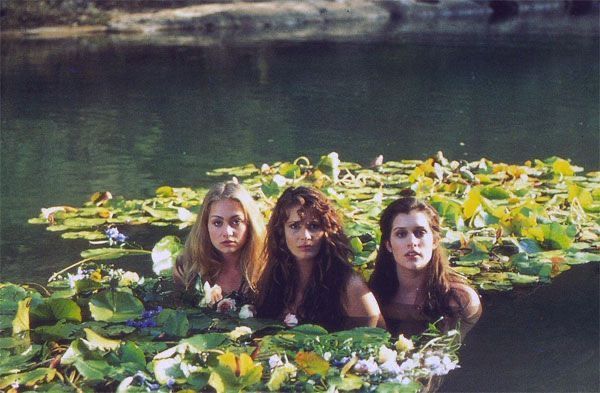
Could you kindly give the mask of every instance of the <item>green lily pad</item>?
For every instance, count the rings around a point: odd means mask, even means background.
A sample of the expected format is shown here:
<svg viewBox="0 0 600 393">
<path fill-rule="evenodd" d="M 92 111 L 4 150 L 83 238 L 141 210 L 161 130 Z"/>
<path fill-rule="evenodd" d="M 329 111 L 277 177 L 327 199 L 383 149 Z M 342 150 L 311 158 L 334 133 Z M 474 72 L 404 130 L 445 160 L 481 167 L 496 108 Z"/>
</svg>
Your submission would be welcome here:
<svg viewBox="0 0 600 393">
<path fill-rule="evenodd" d="M 92 318 L 97 321 L 116 322 L 122 322 L 130 319 L 134 319 L 140 316 L 144 310 L 143 303 L 130 293 L 119 291 L 107 290 L 93 295 L 90 299 L 89 305 Z"/>
</svg>

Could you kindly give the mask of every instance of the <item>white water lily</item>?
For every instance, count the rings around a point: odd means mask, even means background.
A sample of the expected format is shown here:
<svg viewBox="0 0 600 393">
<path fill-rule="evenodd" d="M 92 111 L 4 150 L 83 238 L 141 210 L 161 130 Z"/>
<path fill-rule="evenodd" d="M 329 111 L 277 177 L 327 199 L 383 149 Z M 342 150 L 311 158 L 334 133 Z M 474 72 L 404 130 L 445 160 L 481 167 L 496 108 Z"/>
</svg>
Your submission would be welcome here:
<svg viewBox="0 0 600 393">
<path fill-rule="evenodd" d="M 221 287 L 217 284 L 211 287 L 207 280 L 204 284 L 203 288 L 204 296 L 201 300 L 199 305 L 202 307 L 211 306 L 223 298 L 222 291 Z"/>
<path fill-rule="evenodd" d="M 413 355 L 413 358 L 410 358 L 406 360 L 400 364 L 400 371 L 403 372 L 408 372 L 416 368 L 420 368 L 420 361 L 415 359 Z"/>
<path fill-rule="evenodd" d="M 439 375 L 437 376 L 446 375 L 450 371 L 458 367 L 458 362 L 454 361 L 453 362 L 447 354 L 442 357 L 435 355 L 425 356 L 424 365 L 430 369 L 432 375 Z"/>
<path fill-rule="evenodd" d="M 368 360 L 360 359 L 354 366 L 354 371 L 358 374 L 374 374 L 379 372 L 379 367 L 372 356 Z"/>
<path fill-rule="evenodd" d="M 268 363 L 271 370 L 275 368 L 283 365 L 283 361 L 282 360 L 278 354 L 273 354 L 269 359 Z"/>
<path fill-rule="evenodd" d="M 397 357 L 397 352 L 388 348 L 384 345 L 382 345 L 379 350 L 378 357 L 378 362 L 380 363 L 384 363 L 388 362 L 393 361 L 395 362 Z"/>
<path fill-rule="evenodd" d="M 133 284 L 134 283 L 139 283 L 140 279 L 139 275 L 135 272 L 127 271 L 122 274 L 120 279 L 119 282 L 119 286 L 129 286 Z"/>
<path fill-rule="evenodd" d="M 406 352 L 410 351 L 414 349 L 414 343 L 409 339 L 404 336 L 404 335 L 400 334 L 397 341 L 396 340 L 395 346 L 396 350 L 400 353 Z"/>
<path fill-rule="evenodd" d="M 401 373 L 402 371 L 401 367 L 400 367 L 396 361 L 397 360 L 388 360 L 380 365 L 379 367 L 382 372 L 386 374 L 397 375 Z"/>
<path fill-rule="evenodd" d="M 289 313 L 285 316 L 284 320 L 284 324 L 289 327 L 293 327 L 297 326 L 299 321 L 298 320 L 296 316 L 293 314 Z"/>
<path fill-rule="evenodd" d="M 332 357 L 332 353 L 328 351 L 323 354 L 323 359 L 327 360 L 325 361 L 330 361 L 331 357 Z"/>
<path fill-rule="evenodd" d="M 244 326 L 240 326 L 238 327 L 237 327 L 232 331 L 228 334 L 231 340 L 236 340 L 244 335 L 248 335 L 252 334 L 252 330 L 250 327 Z"/>
<path fill-rule="evenodd" d="M 254 317 L 254 308 L 252 305 L 246 304 L 241 307 L 239 314 L 239 318 L 241 319 L 245 319 Z"/>
</svg>

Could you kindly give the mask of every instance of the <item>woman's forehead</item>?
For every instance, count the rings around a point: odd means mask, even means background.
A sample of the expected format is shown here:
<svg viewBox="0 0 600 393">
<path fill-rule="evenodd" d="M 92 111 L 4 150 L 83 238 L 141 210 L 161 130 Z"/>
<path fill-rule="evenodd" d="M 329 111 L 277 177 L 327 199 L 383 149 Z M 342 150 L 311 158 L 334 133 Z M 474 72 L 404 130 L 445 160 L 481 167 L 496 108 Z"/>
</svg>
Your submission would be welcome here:
<svg viewBox="0 0 600 393">
<path fill-rule="evenodd" d="M 295 205 L 287 209 L 287 221 L 308 221 L 306 222 L 315 221 L 320 221 L 321 217 L 319 213 L 313 208 L 307 208 L 300 205 Z"/>
<path fill-rule="evenodd" d="M 429 219 L 427 214 L 421 211 L 412 210 L 408 213 L 398 213 L 394 218 L 392 224 L 392 229 L 399 227 L 402 228 L 408 228 L 419 227 L 430 228 Z"/>
</svg>

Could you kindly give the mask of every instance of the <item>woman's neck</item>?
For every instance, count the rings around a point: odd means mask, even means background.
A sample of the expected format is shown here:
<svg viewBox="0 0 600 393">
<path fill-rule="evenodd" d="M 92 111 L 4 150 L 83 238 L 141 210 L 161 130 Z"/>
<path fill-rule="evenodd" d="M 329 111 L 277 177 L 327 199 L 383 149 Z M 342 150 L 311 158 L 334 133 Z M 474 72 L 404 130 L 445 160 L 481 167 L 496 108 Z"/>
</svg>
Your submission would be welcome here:
<svg viewBox="0 0 600 393">
<path fill-rule="evenodd" d="M 296 261 L 299 273 L 299 284 L 300 293 L 304 292 L 309 280 L 313 270 L 314 264 L 314 260 L 307 260 L 303 261 Z"/>
<path fill-rule="evenodd" d="M 403 269 L 397 265 L 396 271 L 397 277 L 399 284 L 399 291 L 404 295 L 414 295 L 415 298 L 417 293 L 425 292 L 427 281 L 427 270 L 425 269 L 416 271 L 414 270 Z"/>
<path fill-rule="evenodd" d="M 240 256 L 237 252 L 236 254 L 231 254 L 221 255 L 222 259 L 222 267 L 221 272 L 240 271 Z"/>
</svg>

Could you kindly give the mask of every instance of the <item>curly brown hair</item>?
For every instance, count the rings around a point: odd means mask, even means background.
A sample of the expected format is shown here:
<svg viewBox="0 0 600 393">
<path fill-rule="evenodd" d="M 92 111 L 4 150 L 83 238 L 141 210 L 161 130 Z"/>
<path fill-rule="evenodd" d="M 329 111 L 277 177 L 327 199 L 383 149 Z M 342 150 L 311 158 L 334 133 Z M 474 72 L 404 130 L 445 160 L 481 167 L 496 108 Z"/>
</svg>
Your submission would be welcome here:
<svg viewBox="0 0 600 393">
<path fill-rule="evenodd" d="M 392 202 L 382 213 L 380 219 L 381 241 L 376 260 L 374 270 L 369 281 L 369 286 L 380 305 L 385 306 L 397 292 L 400 284 L 397 277 L 395 260 L 393 255 L 384 244 L 390 240 L 393 222 L 398 214 L 408 214 L 413 210 L 424 213 L 428 217 L 428 221 L 433 234 L 433 244 L 441 244 L 441 233 L 440 219 L 436 210 L 430 205 L 414 197 L 403 197 Z M 442 246 L 434 247 L 431 260 L 427 266 L 426 298 L 423 310 L 425 315 L 433 320 L 443 316 L 456 316 L 457 309 L 450 306 L 453 299 L 459 305 L 464 303 L 459 294 L 452 287 L 453 283 L 464 283 L 463 278 L 450 269 L 448 259 Z"/>
<path fill-rule="evenodd" d="M 300 217 L 310 216 L 318 219 L 324 231 L 324 238 L 319 252 L 316 257 L 317 263 L 313 269 L 308 284 L 304 291 L 302 304 L 297 307 L 297 315 L 304 322 L 316 323 L 332 331 L 340 327 L 345 315 L 343 306 L 346 286 L 354 271 L 349 261 L 353 256 L 349 241 L 343 231 L 341 219 L 325 195 L 316 189 L 305 187 L 287 188 L 277 202 L 267 226 L 267 233 L 264 256 L 266 265 L 258 285 L 257 311 L 260 317 L 273 318 L 281 318 L 286 310 L 293 306 L 297 295 L 300 290 L 298 277 L 299 271 L 296 261 L 286 244 L 285 227 L 292 208 L 296 208 Z"/>
</svg>

